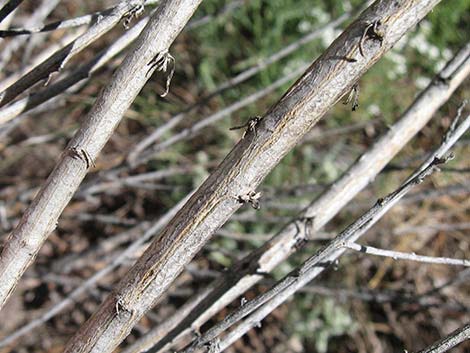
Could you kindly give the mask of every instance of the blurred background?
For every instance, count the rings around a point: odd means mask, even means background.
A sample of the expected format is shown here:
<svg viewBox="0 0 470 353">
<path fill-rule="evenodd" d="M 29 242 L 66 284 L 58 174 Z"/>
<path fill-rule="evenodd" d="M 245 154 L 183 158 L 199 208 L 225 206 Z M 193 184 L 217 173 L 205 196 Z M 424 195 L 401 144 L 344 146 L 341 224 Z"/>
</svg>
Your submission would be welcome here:
<svg viewBox="0 0 470 353">
<path fill-rule="evenodd" d="M 240 138 L 244 130 L 228 130 L 257 115 L 262 115 L 301 74 L 295 71 L 316 59 L 356 16 L 364 1 L 254 0 L 238 1 L 204 0 L 191 22 L 171 48 L 176 64 L 169 94 L 161 99 L 166 79 L 156 72 L 142 90 L 61 218 L 57 226 L 0 316 L 0 340 L 47 312 L 143 233 L 150 221 L 158 219 L 207 177 Z M 287 155 L 262 184 L 261 210 L 245 206 L 218 232 L 182 274 L 166 298 L 138 324 L 122 347 L 132 342 L 160 322 L 227 267 L 263 243 L 349 167 L 401 114 L 432 78 L 470 38 L 470 2 L 466 0 L 443 1 L 360 80 L 359 107 L 353 112 L 350 105 L 336 104 L 297 147 Z M 397 352 L 419 350 L 470 320 L 469 272 L 457 267 L 398 261 L 352 253 L 264 320 L 262 327 L 254 329 L 227 351 L 234 352 Z M 82 83 L 49 102 L 23 114 L 0 127 L 0 235 L 3 242 L 52 169 L 65 146 L 125 55 L 124 50 Z M 454 149 L 455 159 L 417 188 L 366 234 L 364 242 L 377 247 L 434 256 L 468 258 L 470 219 L 470 137 L 467 132 Z M 439 142 L 462 100 L 470 98 L 468 78 L 419 134 L 404 148 L 384 171 L 325 227 L 324 238 L 338 233 L 385 194 L 395 189 Z M 15 342 L 0 348 L 0 352 L 61 352 L 66 341 L 93 312 L 133 262 L 131 258 L 79 295 L 71 304 Z M 81 29 L 74 28 L 27 36 L 20 48 L 8 49 L 14 38 L 0 39 L 1 80 L 19 72 L 43 51 Z M 109 8 L 115 1 L 61 0 L 43 23 L 71 18 Z M 244 295 L 248 300 L 269 287 L 324 243 L 319 236 L 281 266 L 267 279 Z M 71 60 L 65 72 L 89 60 L 127 32 L 121 24 Z M 21 27 L 42 1 L 23 1 L 9 27 Z M 257 65 L 296 42 L 298 48 L 263 68 Z M 229 80 L 254 66 L 259 72 L 236 85 Z M 156 139 L 139 151 L 135 148 L 160 127 Z M 229 307 L 210 322 L 218 321 L 229 312 Z M 470 346 L 462 344 L 454 352 L 468 351 Z M 31 92 L 43 89 L 40 83 Z"/>
</svg>

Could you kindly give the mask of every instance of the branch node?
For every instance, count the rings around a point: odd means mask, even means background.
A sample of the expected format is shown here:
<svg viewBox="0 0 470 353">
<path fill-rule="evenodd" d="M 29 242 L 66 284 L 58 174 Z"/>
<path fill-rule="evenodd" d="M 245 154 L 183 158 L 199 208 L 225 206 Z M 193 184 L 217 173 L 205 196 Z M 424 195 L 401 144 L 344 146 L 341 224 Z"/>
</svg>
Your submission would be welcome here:
<svg viewBox="0 0 470 353">
<path fill-rule="evenodd" d="M 115 305 L 115 309 L 116 315 L 118 315 L 122 312 L 126 312 L 130 314 L 134 313 L 133 312 L 133 310 L 129 310 L 125 304 L 123 299 L 121 298 L 120 298 L 116 301 Z"/>
<path fill-rule="evenodd" d="M 159 96 L 164 97 L 169 93 L 170 84 L 175 71 L 175 58 L 166 50 L 158 53 L 147 65 L 151 67 L 147 70 L 147 76 L 155 69 L 161 72 L 167 72 L 171 62 L 172 65 L 166 78 L 166 82 L 165 91 Z"/>
<path fill-rule="evenodd" d="M 244 138 L 248 132 L 253 132 L 256 138 L 256 128 L 262 119 L 262 117 L 258 116 L 254 116 L 256 117 L 251 117 L 245 124 L 237 126 L 232 127 L 228 130 L 236 130 L 244 128 L 246 128 L 246 129 L 242 136 L 242 140 Z"/>
<path fill-rule="evenodd" d="M 260 209 L 260 204 L 259 200 L 261 196 L 261 192 L 250 191 L 250 192 L 244 195 L 240 195 L 236 198 L 239 203 L 250 203 L 250 204 L 253 208 L 257 210 Z"/>
<path fill-rule="evenodd" d="M 381 25 L 381 21 L 379 20 L 374 21 L 374 22 L 367 24 L 366 28 L 365 28 L 359 43 L 359 50 L 362 57 L 365 57 L 364 52 L 364 45 L 366 38 L 370 38 L 374 40 L 379 40 L 381 46 L 383 41 L 384 36 L 382 31 L 380 30 L 379 26 Z"/>
<path fill-rule="evenodd" d="M 76 147 L 71 147 L 67 150 L 67 154 L 71 156 L 72 158 L 81 160 L 85 162 L 87 170 L 91 167 L 96 167 L 96 166 L 93 160 L 87 151 L 83 149 L 79 149 Z"/>
<path fill-rule="evenodd" d="M 122 20 L 123 25 L 126 30 L 130 28 L 130 24 L 133 19 L 136 18 L 140 17 L 144 12 L 145 7 L 144 4 L 139 4 L 134 7 L 128 11 L 128 12 L 123 15 Z"/>
</svg>

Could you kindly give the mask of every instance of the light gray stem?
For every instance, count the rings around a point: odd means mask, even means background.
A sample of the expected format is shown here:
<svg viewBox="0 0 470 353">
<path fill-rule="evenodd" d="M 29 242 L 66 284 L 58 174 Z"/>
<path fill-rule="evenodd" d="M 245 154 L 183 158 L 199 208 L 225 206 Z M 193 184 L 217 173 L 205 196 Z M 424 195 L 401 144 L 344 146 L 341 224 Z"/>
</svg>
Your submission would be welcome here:
<svg viewBox="0 0 470 353">
<path fill-rule="evenodd" d="M 34 259 L 41 246 L 56 226 L 57 220 L 101 150 L 110 137 L 126 111 L 149 78 L 149 64 L 156 55 L 168 51 L 171 44 L 187 22 L 202 0 L 167 0 L 162 2 L 133 46 L 122 64 L 113 76 L 109 84 L 99 95 L 93 107 L 67 148 L 62 154 L 57 165 L 23 216 L 19 224 L 8 237 L 0 257 L 0 309 L 11 294 L 21 276 Z"/>
<path fill-rule="evenodd" d="M 203 184 L 120 282 L 96 312 L 82 327 L 67 346 L 66 352 L 111 352 L 122 341 L 145 312 L 155 305 L 184 267 L 210 238 L 241 205 L 241 201 L 257 195 L 255 191 L 263 179 L 337 101 L 351 89 L 365 72 L 411 28 L 423 18 L 439 1 L 435 0 L 407 0 L 399 2 L 384 0 L 376 2 L 345 30 L 324 53 L 264 116 L 260 123 L 247 133 Z M 376 26 L 381 38 L 364 36 L 365 30 L 379 21 L 380 25 Z"/>
</svg>

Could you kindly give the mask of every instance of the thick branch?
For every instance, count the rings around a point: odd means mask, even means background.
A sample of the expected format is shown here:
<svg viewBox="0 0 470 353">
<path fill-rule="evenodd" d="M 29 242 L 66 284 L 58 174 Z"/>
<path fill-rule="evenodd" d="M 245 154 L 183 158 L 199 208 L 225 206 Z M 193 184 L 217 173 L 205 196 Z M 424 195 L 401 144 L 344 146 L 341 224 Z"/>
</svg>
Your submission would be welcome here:
<svg viewBox="0 0 470 353">
<path fill-rule="evenodd" d="M 412 27 L 426 15 L 439 0 L 423 1 L 408 0 L 398 3 L 394 1 L 378 1 L 363 13 L 326 51 L 268 112 L 259 124 L 242 139 L 214 172 L 204 183 L 131 269 L 88 322 L 84 325 L 67 346 L 66 352 L 110 352 L 119 344 L 143 314 L 154 305 L 176 277 L 210 237 L 241 205 L 240 200 L 247 200 L 256 196 L 255 189 L 263 179 L 327 111 L 334 104 L 343 96 L 376 61 Z M 364 35 L 373 23 L 379 24 L 376 35 Z"/>
<path fill-rule="evenodd" d="M 33 260 L 48 235 L 56 226 L 58 218 L 82 180 L 128 108 L 150 76 L 151 68 L 149 64 L 157 54 L 167 52 L 171 44 L 182 29 L 202 0 L 167 0 L 162 2 L 133 46 L 123 63 L 113 76 L 108 86 L 102 91 L 84 122 L 64 152 L 55 168 L 7 241 L 0 257 L 0 307 L 2 307 L 26 269 Z"/>
<path fill-rule="evenodd" d="M 229 269 L 225 275 L 211 284 L 212 291 L 182 322 L 154 347 L 153 352 L 157 352 L 183 332 L 191 327 L 197 329 L 212 316 L 238 297 L 264 277 L 260 274 L 270 272 L 290 255 L 297 250 L 299 245 L 311 238 L 360 192 L 411 139 L 417 132 L 421 130 L 440 106 L 445 103 L 454 91 L 470 73 L 470 44 L 461 49 L 456 55 L 415 100 L 396 123 L 367 151 L 329 188 L 315 200 L 311 204 L 300 216 L 282 229 L 277 235 Z M 161 336 L 155 336 L 154 345 Z M 153 336 L 154 329 L 146 336 Z"/>
</svg>

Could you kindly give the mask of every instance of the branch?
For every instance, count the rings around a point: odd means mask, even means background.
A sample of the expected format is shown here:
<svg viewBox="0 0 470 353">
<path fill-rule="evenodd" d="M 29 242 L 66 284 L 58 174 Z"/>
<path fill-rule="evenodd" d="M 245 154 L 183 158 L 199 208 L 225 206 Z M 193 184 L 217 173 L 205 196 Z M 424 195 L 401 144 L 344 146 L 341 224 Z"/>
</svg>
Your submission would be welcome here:
<svg viewBox="0 0 470 353">
<path fill-rule="evenodd" d="M 470 339 L 470 324 L 467 324 L 462 327 L 454 331 L 442 339 L 428 347 L 418 352 L 419 353 L 441 353 L 446 352 L 461 343 L 465 341 Z"/>
<path fill-rule="evenodd" d="M 354 250 L 358 252 L 379 256 L 392 258 L 394 260 L 400 259 L 426 263 L 433 264 L 442 264 L 456 266 L 463 266 L 470 267 L 470 261 L 463 259 L 457 259 L 442 257 L 422 256 L 414 253 L 410 253 L 388 250 L 381 249 L 369 246 L 366 246 L 354 243 L 348 243 L 344 245 L 346 248 Z"/>
<path fill-rule="evenodd" d="M 37 28 L 13 28 L 6 30 L 0 30 L 0 38 L 10 37 L 14 36 L 23 35 L 28 35 L 52 31 L 59 29 L 63 29 L 72 28 L 89 24 L 96 21 L 98 22 L 100 18 L 102 18 L 110 14 L 116 7 L 112 7 L 104 10 L 74 18 L 60 21 L 53 22 Z M 159 0 L 145 0 L 144 6 L 157 4 Z"/>
<path fill-rule="evenodd" d="M 465 45 L 434 79 L 426 89 L 422 91 L 398 121 L 367 151 L 329 188 L 316 199 L 311 204 L 301 215 L 283 228 L 277 235 L 226 271 L 225 275 L 210 285 L 212 289 L 211 294 L 199 305 L 182 322 L 154 347 L 152 352 L 156 352 L 191 327 L 199 327 L 213 315 L 241 295 L 262 278 L 262 274 L 270 272 L 278 265 L 294 252 L 298 250 L 302 243 L 310 239 L 362 190 L 411 139 L 417 132 L 421 130 L 440 106 L 444 104 L 457 87 L 470 73 L 470 45 Z M 446 85 L 442 84 L 441 78 L 445 79 Z M 151 330 L 149 336 L 153 335 Z"/>
<path fill-rule="evenodd" d="M 111 260 L 109 264 L 84 281 L 81 285 L 68 294 L 68 296 L 48 309 L 46 313 L 28 323 L 24 326 L 18 329 L 12 334 L 4 338 L 0 342 L 0 347 L 7 346 L 19 338 L 27 334 L 37 327 L 46 322 L 70 305 L 74 304 L 77 298 L 78 298 L 89 289 L 95 286 L 97 282 L 110 273 L 116 268 L 124 263 L 134 256 L 136 252 L 140 250 L 142 246 L 167 224 L 175 215 L 188 199 L 190 195 L 188 195 L 168 211 L 157 221 L 129 246 L 115 257 Z M 125 233 L 136 231 L 140 229 L 143 225 L 139 225 Z"/>
<path fill-rule="evenodd" d="M 128 163 L 133 167 L 139 164 L 144 163 L 154 156 L 157 153 L 161 151 L 158 146 L 151 149 L 142 157 L 138 158 L 141 153 L 163 135 L 167 131 L 175 126 L 185 119 L 191 113 L 197 111 L 197 109 L 208 102 L 212 98 L 237 85 L 242 83 L 271 65 L 286 57 L 303 46 L 320 37 L 326 31 L 338 27 L 343 23 L 352 15 L 352 11 L 344 14 L 335 20 L 313 31 L 275 53 L 258 61 L 255 65 L 242 72 L 222 83 L 206 96 L 194 104 L 185 109 L 185 111 L 172 116 L 165 124 L 159 127 L 151 134 L 135 146 L 128 155 Z M 231 105 L 233 107 L 238 105 L 240 109 L 246 105 L 239 101 Z M 182 140 L 185 136 L 180 133 L 180 137 L 176 142 Z M 227 107 L 226 114 L 234 110 Z M 217 112 L 212 115 L 224 114 L 221 112 Z"/>
<path fill-rule="evenodd" d="M 246 201 L 254 205 L 259 195 L 254 191 L 263 179 L 337 101 L 352 88 L 361 76 L 412 27 L 426 15 L 439 0 L 406 0 L 399 3 L 382 0 L 375 3 L 360 15 L 306 72 L 264 116 L 260 123 L 237 144 L 214 172 L 206 180 L 115 288 L 94 314 L 82 327 L 67 346 L 66 352 L 92 352 L 95 346 L 102 352 L 110 352 L 120 343 L 146 311 L 155 305 L 177 276 L 217 229 Z M 364 37 L 364 33 L 371 23 L 376 23 L 377 35 Z"/>
<path fill-rule="evenodd" d="M 55 9 L 58 4 L 60 0 L 43 0 L 40 5 L 36 5 L 34 12 L 25 20 L 25 25 L 36 25 L 43 22 L 46 17 Z M 21 46 L 27 42 L 27 38 L 16 38 L 8 42 L 1 51 L 0 70 L 3 70 L 11 58 L 14 53 L 21 48 Z M 23 54 L 23 60 L 28 54 L 26 50 Z"/>
<path fill-rule="evenodd" d="M 142 0 L 127 0 L 121 2 L 106 16 L 98 21 L 93 25 L 81 36 L 73 42 L 54 54 L 16 82 L 0 93 L 0 107 L 5 105 L 29 88 L 41 80 L 50 77 L 51 73 L 55 71 L 60 71 L 67 63 L 71 58 L 99 38 L 110 30 L 124 17 L 129 14 L 134 10 L 142 5 Z"/>
<path fill-rule="evenodd" d="M 0 124 L 4 124 L 19 115 L 34 108 L 52 98 L 64 92 L 82 80 L 89 77 L 105 65 L 110 60 L 136 39 L 148 21 L 148 18 L 145 18 L 140 21 L 117 40 L 87 63 L 70 72 L 67 77 L 64 78 L 38 92 L 33 93 L 11 104 L 0 109 Z"/>
<path fill-rule="evenodd" d="M 244 304 L 237 310 L 228 315 L 224 320 L 215 325 L 202 336 L 195 340 L 192 345 L 182 352 L 188 353 L 208 345 L 212 353 L 219 352 L 225 349 L 249 330 L 260 323 L 262 319 L 286 300 L 298 290 L 310 282 L 328 267 L 339 259 L 346 250 L 345 245 L 356 241 L 369 229 L 392 207 L 408 192 L 415 186 L 422 183 L 423 179 L 435 171 L 437 165 L 447 161 L 443 156 L 463 134 L 470 126 L 470 115 L 454 131 L 452 135 L 445 139 L 433 155 L 432 161 L 423 163 L 418 169 L 420 173 L 413 173 L 413 178 L 409 178 L 395 191 L 378 201 L 375 205 L 321 249 L 269 290 Z M 232 331 L 221 340 L 217 338 L 220 334 L 251 313 L 253 313 L 246 318 Z"/>
<path fill-rule="evenodd" d="M 100 94 L 81 127 L 70 142 L 50 176 L 26 211 L 17 227 L 11 234 L 5 245 L 0 258 L 0 307 L 2 307 L 26 269 L 30 265 L 43 243 L 56 226 L 58 218 L 82 180 L 128 108 L 155 69 L 148 66 L 156 56 L 167 51 L 174 40 L 202 0 L 166 0 L 161 3 L 122 64 L 113 76 L 110 83 Z"/>
<path fill-rule="evenodd" d="M 24 1 L 22 0 L 9 0 L 0 10 L 0 23 Z"/>
</svg>

